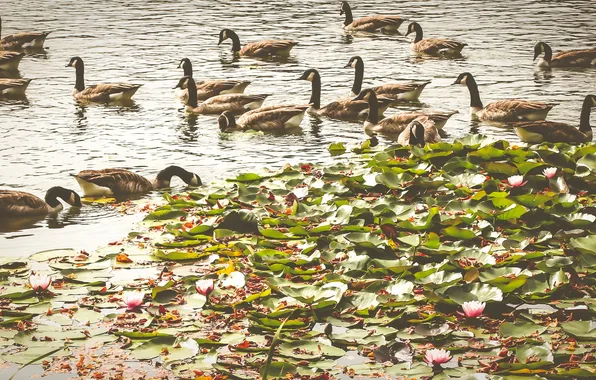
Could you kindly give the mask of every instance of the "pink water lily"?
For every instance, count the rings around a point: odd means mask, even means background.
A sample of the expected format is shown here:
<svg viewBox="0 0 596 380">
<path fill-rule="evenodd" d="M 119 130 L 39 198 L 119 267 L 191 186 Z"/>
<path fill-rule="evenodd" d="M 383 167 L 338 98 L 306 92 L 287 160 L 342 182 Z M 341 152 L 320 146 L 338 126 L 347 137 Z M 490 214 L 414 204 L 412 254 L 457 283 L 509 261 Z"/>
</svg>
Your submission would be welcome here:
<svg viewBox="0 0 596 380">
<path fill-rule="evenodd" d="M 51 276 L 49 276 L 41 274 L 34 274 L 30 276 L 29 281 L 31 288 L 35 291 L 40 292 L 46 290 L 49 286 L 51 284 L 52 280 Z"/>
<path fill-rule="evenodd" d="M 452 357 L 447 350 L 441 349 L 430 349 L 426 351 L 424 360 L 430 365 L 438 365 L 446 363 L 450 361 Z"/>
<path fill-rule="evenodd" d="M 468 302 L 464 302 L 462 306 L 465 316 L 469 318 L 475 318 L 481 315 L 483 312 L 485 308 L 485 302 L 474 301 L 470 301 Z"/>
<path fill-rule="evenodd" d="M 138 291 L 131 291 L 127 292 L 124 292 L 122 298 L 124 302 L 125 302 L 127 306 L 127 310 L 132 310 L 139 306 L 143 304 L 144 295 L 146 295 L 142 292 Z"/>
<path fill-rule="evenodd" d="M 208 297 L 210 293 L 214 290 L 214 281 L 210 279 L 205 279 L 207 280 L 200 280 L 196 281 L 195 286 L 196 289 L 198 293 L 205 296 L 206 297 Z"/>
<path fill-rule="evenodd" d="M 524 186 L 527 182 L 528 181 L 524 181 L 524 177 L 521 175 L 515 175 L 517 176 L 512 176 L 508 178 L 508 182 L 511 187 L 519 187 Z"/>
<path fill-rule="evenodd" d="M 545 177 L 549 179 L 554 177 L 555 176 L 557 172 L 557 168 L 553 167 L 551 167 L 543 170 L 543 173 Z"/>
</svg>

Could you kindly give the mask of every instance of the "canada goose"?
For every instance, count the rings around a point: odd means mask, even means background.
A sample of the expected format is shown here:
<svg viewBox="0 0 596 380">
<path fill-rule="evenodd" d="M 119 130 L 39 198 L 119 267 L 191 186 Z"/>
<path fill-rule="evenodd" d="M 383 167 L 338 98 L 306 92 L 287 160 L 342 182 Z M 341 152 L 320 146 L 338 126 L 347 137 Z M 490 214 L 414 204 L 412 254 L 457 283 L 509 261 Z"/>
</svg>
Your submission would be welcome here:
<svg viewBox="0 0 596 380">
<path fill-rule="evenodd" d="M 422 82 L 413 82 L 389 84 L 373 87 L 373 89 L 378 97 L 381 96 L 396 100 L 411 101 L 417 100 L 425 87 L 431 81 L 426 81 Z M 352 95 L 357 96 L 361 90 L 363 81 L 364 65 L 362 58 L 359 56 L 350 57 L 349 63 L 345 67 L 351 67 L 355 69 L 355 79 L 352 88 Z"/>
<path fill-rule="evenodd" d="M 39 49 L 43 48 L 44 43 L 46 39 L 50 32 L 42 32 L 38 33 L 32 32 L 28 32 L 26 33 L 21 33 L 9 35 L 4 37 L 0 39 L 0 50 L 18 50 L 31 48 L 32 49 Z M 1 37 L 2 24 L 2 20 L 0 16 L 0 37 Z"/>
<path fill-rule="evenodd" d="M 579 129 L 569 124 L 559 122 L 543 121 L 536 121 L 519 123 L 514 126 L 517 134 L 523 142 L 531 143 L 552 142 L 580 143 L 593 141 L 593 134 L 590 122 L 591 107 L 596 107 L 596 96 L 592 95 L 587 95 L 583 102 L 580 116 Z"/>
<path fill-rule="evenodd" d="M 18 70 L 18 66 L 25 54 L 24 53 L 20 53 L 8 51 L 0 51 L 0 71 L 14 71 Z"/>
<path fill-rule="evenodd" d="M 581 49 L 564 51 L 558 52 L 553 58 L 551 46 L 544 42 L 538 42 L 534 48 L 534 61 L 542 54 L 544 54 L 544 56 L 538 60 L 537 65 L 539 68 L 562 67 L 585 67 L 596 66 L 596 49 Z"/>
<path fill-rule="evenodd" d="M 404 146 L 410 145 L 415 146 L 423 146 L 427 143 L 436 143 L 441 141 L 441 138 L 433 120 L 426 116 L 420 116 L 414 120 L 399 134 L 397 142 Z"/>
<path fill-rule="evenodd" d="M 385 32 L 397 32 L 398 28 L 406 19 L 392 15 L 378 15 L 362 17 L 355 20 L 354 21 L 351 9 L 347 1 L 342 1 L 340 9 L 340 16 L 345 14 L 344 27 L 345 29 L 353 31 L 374 32 L 378 30 Z"/>
<path fill-rule="evenodd" d="M 46 192 L 45 201 L 34 195 L 26 192 L 7 190 L 0 190 L 0 215 L 13 217 L 24 216 L 42 216 L 51 213 L 56 213 L 62 210 L 63 204 L 57 199 L 60 198 L 73 207 L 82 207 L 80 196 L 74 191 L 60 187 L 52 187 Z"/>
<path fill-rule="evenodd" d="M 251 82 L 250 81 L 230 80 L 205 80 L 196 82 L 195 80 L 197 91 L 197 100 L 205 100 L 217 95 L 230 94 L 241 94 Z M 193 70 L 191 62 L 188 58 L 183 58 L 180 62 L 178 68 L 183 68 L 185 76 L 193 77 Z M 188 91 L 185 89 L 178 89 L 178 96 L 183 100 L 188 97 Z"/>
<path fill-rule="evenodd" d="M 321 108 L 321 80 L 320 75 L 316 69 L 307 69 L 298 80 L 306 80 L 311 82 L 312 94 L 309 102 L 312 106 L 308 109 L 308 113 L 336 119 L 352 121 L 357 120 L 362 120 L 366 118 L 368 114 L 369 107 L 367 101 L 358 101 L 351 99 L 341 99 L 328 104 Z M 377 107 L 378 117 L 382 117 L 384 112 L 394 100 L 383 97 L 378 100 L 379 102 Z"/>
<path fill-rule="evenodd" d="M 415 33 L 415 38 L 411 46 L 412 51 L 418 54 L 422 54 L 436 56 L 456 56 L 460 54 L 462 50 L 467 44 L 451 40 L 436 38 L 431 38 L 423 39 L 423 32 L 421 27 L 418 23 L 414 22 L 408 26 L 406 36 L 411 33 Z"/>
<path fill-rule="evenodd" d="M 240 56 L 255 57 L 280 56 L 288 56 L 293 47 L 299 43 L 291 40 L 264 40 L 257 42 L 247 44 L 242 48 L 240 42 L 238 35 L 231 29 L 224 29 L 220 32 L 218 45 L 219 45 L 228 38 L 232 40 L 232 51 L 239 54 Z"/>
<path fill-rule="evenodd" d="M 260 107 L 269 94 L 248 95 L 244 94 L 238 94 L 218 95 L 210 98 L 199 104 L 197 100 L 196 85 L 192 77 L 185 76 L 179 80 L 178 84 L 174 88 L 188 89 L 188 97 L 186 101 L 186 110 L 191 113 L 204 114 L 220 114 L 226 111 L 230 111 L 234 113 L 243 113 L 249 110 L 255 109 Z"/>
<path fill-rule="evenodd" d="M 72 93 L 73 97 L 78 100 L 92 102 L 128 101 L 131 99 L 131 98 L 142 85 L 143 84 L 111 83 L 99 84 L 85 87 L 84 80 L 84 65 L 83 60 L 79 57 L 72 57 L 66 67 L 74 67 L 76 71 L 76 80 L 74 89 Z"/>
<path fill-rule="evenodd" d="M 454 84 L 466 85 L 469 90 L 471 99 L 470 104 L 472 118 L 476 120 L 482 120 L 503 122 L 522 121 L 532 121 L 545 119 L 548 113 L 556 104 L 552 104 L 534 101 L 530 101 L 517 99 L 511 99 L 495 101 L 490 103 L 484 107 L 479 95 L 478 87 L 473 75 L 467 72 L 459 75 Z"/>
<path fill-rule="evenodd" d="M 28 86 L 32 79 L 6 79 L 0 78 L 0 96 L 11 96 L 20 97 L 25 96 L 25 92 Z"/>
<path fill-rule="evenodd" d="M 243 115 L 236 121 L 233 113 L 226 111 L 217 119 L 222 132 L 243 131 L 250 129 L 260 131 L 276 131 L 300 127 L 299 126 L 309 105 L 302 106 L 270 107 L 263 107 L 263 110 L 259 109 L 251 111 Z"/>
<path fill-rule="evenodd" d="M 101 196 L 145 193 L 156 189 L 169 188 L 171 179 L 174 176 L 181 178 L 188 186 L 200 186 L 202 183 L 198 175 L 187 171 L 180 167 L 176 166 L 170 166 L 159 172 L 156 178 L 152 181 L 128 170 L 120 169 L 85 170 L 73 175 L 79 184 L 85 196 Z"/>
<path fill-rule="evenodd" d="M 355 100 L 364 100 L 368 102 L 369 108 L 369 114 L 364 124 L 365 131 L 370 134 L 374 132 L 392 134 L 398 134 L 404 131 L 409 124 L 414 120 L 422 116 L 426 116 L 432 120 L 435 124 L 435 128 L 442 129 L 449 118 L 458 111 L 448 112 L 424 112 L 418 111 L 402 112 L 383 119 L 379 121 L 378 113 L 375 111 L 378 106 L 376 93 L 371 89 L 366 89 L 361 91 Z"/>
</svg>

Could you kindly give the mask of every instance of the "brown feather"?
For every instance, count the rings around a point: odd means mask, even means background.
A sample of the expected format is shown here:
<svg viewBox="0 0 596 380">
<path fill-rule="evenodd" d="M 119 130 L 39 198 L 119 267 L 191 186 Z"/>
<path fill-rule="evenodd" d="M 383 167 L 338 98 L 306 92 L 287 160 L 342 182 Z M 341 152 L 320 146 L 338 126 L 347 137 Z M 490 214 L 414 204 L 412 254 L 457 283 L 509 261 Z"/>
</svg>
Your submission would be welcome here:
<svg viewBox="0 0 596 380">
<path fill-rule="evenodd" d="M 5 66 L 6 68 L 15 69 L 18 67 L 18 63 L 20 62 L 24 55 L 24 53 L 15 52 L 9 51 L 0 51 L 0 67 Z"/>
<path fill-rule="evenodd" d="M 6 93 L 10 93 L 14 94 L 16 93 L 20 93 L 24 94 L 25 91 L 32 79 L 8 79 L 0 78 L 0 96 L 3 92 Z"/>
<path fill-rule="evenodd" d="M 518 136 L 524 141 L 523 133 L 519 133 L 518 128 L 534 134 L 538 134 L 542 136 L 542 141 L 556 143 L 560 142 L 573 143 L 579 143 L 588 142 L 591 138 L 574 126 L 565 123 L 546 121 L 541 121 L 523 122 L 514 124 Z"/>
<path fill-rule="evenodd" d="M 243 93 L 245 88 L 251 83 L 250 81 L 228 80 L 206 80 L 202 81 L 196 82 L 197 92 L 197 100 L 205 100 L 215 96 L 219 95 L 223 92 L 234 91 L 234 93 Z"/>
<path fill-rule="evenodd" d="M 74 96 L 78 99 L 84 100 L 105 102 L 110 100 L 110 95 L 118 94 L 120 93 L 127 94 L 130 98 L 142 85 L 138 84 L 116 83 L 106 83 L 104 84 L 99 84 L 90 86 L 79 92 L 75 92 Z"/>
<path fill-rule="evenodd" d="M 45 215 L 50 209 L 44 200 L 32 194 L 26 192 L 7 190 L 0 190 L 0 215 Z"/>
<path fill-rule="evenodd" d="M 43 41 L 46 39 L 50 32 L 33 32 L 29 33 L 24 33 L 14 34 L 6 36 L 0 40 L 0 48 L 7 50 L 15 50 L 24 48 L 23 44 L 24 45 L 29 44 L 36 40 L 41 40 L 43 46 Z"/>
<path fill-rule="evenodd" d="M 396 29 L 406 20 L 398 16 L 388 15 L 376 15 L 372 16 L 368 16 L 356 19 L 350 24 L 345 28 L 347 29 L 368 32 L 373 32 L 379 29 L 390 27 L 393 29 Z"/>
<path fill-rule="evenodd" d="M 483 108 L 478 114 L 478 117 L 484 120 L 503 121 L 517 121 L 524 120 L 529 114 L 533 114 L 539 112 L 547 112 L 555 106 L 554 104 L 516 99 L 508 99 L 506 100 L 501 100 L 490 103 Z"/>
<path fill-rule="evenodd" d="M 467 44 L 451 40 L 436 38 L 428 38 L 412 44 L 412 50 L 416 52 L 430 55 L 451 54 L 456 54 L 461 52 L 461 51 Z"/>
<path fill-rule="evenodd" d="M 145 178 L 128 170 L 115 168 L 117 169 L 86 170 L 79 172 L 76 176 L 84 181 L 89 182 L 97 186 L 109 188 L 113 194 L 125 194 L 144 193 L 153 190 L 153 184 Z"/>
<path fill-rule="evenodd" d="M 264 107 L 264 109 L 259 109 L 252 111 L 249 115 L 245 114 L 240 118 L 238 120 L 238 125 L 242 130 L 251 129 L 259 131 L 278 130 L 286 129 L 286 123 L 294 117 L 304 113 L 308 109 L 309 105 L 304 106 L 277 106 Z"/>
<path fill-rule="evenodd" d="M 264 40 L 258 42 L 250 43 L 246 45 L 240 50 L 239 54 L 243 56 L 264 57 L 272 55 L 287 55 L 292 48 L 298 43 L 290 40 Z"/>
<path fill-rule="evenodd" d="M 551 66 L 556 66 L 560 67 L 569 66 L 579 66 L 588 67 L 596 64 L 596 49 L 580 49 L 574 50 L 564 51 L 560 52 L 553 56 L 550 63 Z"/>
<path fill-rule="evenodd" d="M 226 95 L 219 95 L 208 99 L 204 102 L 199 104 L 196 108 L 190 109 L 188 110 L 192 112 L 206 114 L 220 114 L 225 111 L 229 111 L 233 113 L 243 113 L 247 111 L 247 107 L 251 102 L 259 105 L 270 95 L 266 94 L 249 95 L 241 94 L 228 94 Z"/>
</svg>

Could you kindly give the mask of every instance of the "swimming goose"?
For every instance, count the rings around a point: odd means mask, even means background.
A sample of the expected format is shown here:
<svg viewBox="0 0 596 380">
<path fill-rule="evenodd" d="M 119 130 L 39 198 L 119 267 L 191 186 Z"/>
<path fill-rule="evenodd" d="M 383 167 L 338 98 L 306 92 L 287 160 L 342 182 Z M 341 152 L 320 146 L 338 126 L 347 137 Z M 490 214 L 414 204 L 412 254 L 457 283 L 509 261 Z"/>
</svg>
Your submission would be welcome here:
<svg viewBox="0 0 596 380">
<path fill-rule="evenodd" d="M 187 171 L 180 167 L 176 166 L 170 166 L 159 172 L 156 178 L 152 181 L 128 170 L 120 169 L 85 170 L 73 175 L 79 184 L 85 196 L 102 196 L 146 193 L 156 189 L 166 188 L 170 186 L 171 177 L 176 176 L 183 180 L 188 186 L 200 186 L 202 183 L 198 175 Z"/>
<path fill-rule="evenodd" d="M 250 111 L 244 114 L 236 121 L 233 113 L 226 111 L 217 119 L 222 132 L 241 131 L 245 131 L 250 129 L 258 131 L 277 131 L 290 129 L 299 127 L 306 111 L 311 105 L 303 105 L 305 106 L 265 107 Z"/>
<path fill-rule="evenodd" d="M 13 217 L 24 216 L 42 216 L 51 213 L 57 213 L 63 209 L 63 204 L 57 199 L 60 198 L 73 207 L 82 207 L 80 196 L 74 191 L 60 187 L 52 187 L 46 192 L 45 201 L 34 195 L 26 192 L 7 190 L 0 190 L 0 215 Z"/>
<path fill-rule="evenodd" d="M 564 51 L 558 52 L 553 58 L 551 46 L 544 42 L 538 42 L 534 48 L 534 60 L 544 53 L 544 56 L 538 60 L 537 65 L 539 68 L 562 67 L 585 67 L 596 66 L 596 49 L 581 49 Z"/>
<path fill-rule="evenodd" d="M 441 138 L 433 120 L 426 116 L 420 116 L 411 122 L 400 134 L 397 141 L 400 144 L 404 146 L 410 145 L 415 146 L 423 146 L 427 143 L 436 143 L 441 141 Z"/>
<path fill-rule="evenodd" d="M 0 71 L 14 71 L 18 70 L 18 66 L 25 54 L 24 53 L 20 53 L 9 51 L 0 51 Z"/>
<path fill-rule="evenodd" d="M 534 101 L 530 101 L 517 99 L 511 99 L 495 101 L 490 103 L 484 107 L 479 95 L 478 86 L 472 74 L 466 72 L 459 75 L 454 84 L 466 85 L 469 90 L 471 99 L 470 103 L 472 119 L 502 122 L 523 121 L 532 121 L 545 119 L 548 113 L 556 104 L 552 104 Z"/>
<path fill-rule="evenodd" d="M 421 27 L 418 23 L 414 22 L 408 26 L 406 36 L 411 33 L 415 33 L 415 38 L 411 46 L 412 51 L 418 54 L 422 54 L 436 56 L 455 56 L 459 55 L 464 47 L 467 46 L 467 43 L 462 43 L 452 40 L 436 38 L 431 38 L 423 39 L 423 32 Z"/>
<path fill-rule="evenodd" d="M 204 114 L 220 114 L 226 111 L 230 111 L 234 113 L 243 113 L 249 110 L 255 109 L 260 107 L 269 94 L 260 94 L 254 95 L 238 94 L 218 95 L 210 98 L 199 104 L 197 101 L 197 96 L 196 85 L 192 77 L 185 76 L 181 78 L 175 88 L 188 89 L 188 97 L 186 101 L 186 110 L 191 113 Z"/>
<path fill-rule="evenodd" d="M 291 40 L 264 40 L 257 42 L 247 44 L 242 48 L 240 42 L 238 35 L 230 29 L 224 29 L 220 32 L 218 46 L 227 39 L 232 39 L 232 51 L 239 54 L 241 56 L 253 57 L 282 56 L 288 56 L 293 47 L 299 43 Z"/>
<path fill-rule="evenodd" d="M 251 82 L 250 81 L 230 80 L 205 80 L 196 82 L 195 80 L 197 91 L 197 100 L 205 100 L 217 95 L 230 94 L 241 94 Z M 180 62 L 178 68 L 183 68 L 185 76 L 193 77 L 193 70 L 191 62 L 188 58 L 183 58 Z M 178 96 L 184 100 L 188 97 L 188 91 L 184 89 L 178 89 Z"/>
<path fill-rule="evenodd" d="M 83 60 L 79 57 L 72 57 L 66 67 L 74 67 L 76 71 L 76 80 L 74 89 L 72 94 L 75 99 L 83 101 L 94 102 L 129 101 L 131 98 L 142 85 L 143 84 L 111 83 L 99 84 L 85 87 L 84 80 L 84 65 Z"/>
<path fill-rule="evenodd" d="M 426 85 L 430 84 L 430 81 L 424 81 L 422 82 L 413 82 L 389 84 L 378 86 L 372 88 L 375 92 L 377 96 L 382 96 L 396 100 L 411 101 L 416 101 L 419 97 Z M 355 69 L 355 79 L 352 88 L 352 95 L 357 96 L 360 92 L 362 88 L 364 68 L 364 64 L 362 58 L 359 56 L 350 57 L 349 63 L 345 67 L 351 67 Z"/>
<path fill-rule="evenodd" d="M 430 118 L 435 124 L 435 128 L 442 129 L 449 118 L 458 111 L 448 112 L 426 112 L 418 111 L 402 112 L 380 120 L 376 111 L 378 106 L 376 93 L 371 89 L 366 89 L 361 91 L 355 100 L 363 100 L 367 101 L 369 108 L 369 114 L 364 124 L 365 132 L 372 134 L 377 132 L 379 133 L 398 134 L 404 131 L 409 124 L 414 120 L 422 116 Z"/>
<path fill-rule="evenodd" d="M 32 32 L 25 33 L 21 33 L 9 35 L 4 37 L 5 38 L 0 38 L 0 50 L 18 50 L 31 48 L 32 49 L 39 49 L 43 48 L 44 43 L 46 39 L 50 32 L 42 32 L 38 33 Z M 2 24 L 2 20 L 0 16 L 0 35 L 1 37 Z"/>
<path fill-rule="evenodd" d="M 593 141 L 593 134 L 590 122 L 590 118 L 591 108 L 596 107 L 596 96 L 589 95 L 584 98 L 580 116 L 579 129 L 569 124 L 557 122 L 545 121 L 540 121 L 526 122 L 515 124 L 515 129 L 517 134 L 523 142 L 531 143 L 552 142 L 580 143 Z"/>
<path fill-rule="evenodd" d="M 18 97 L 25 96 L 25 92 L 28 86 L 32 79 L 6 79 L 0 78 L 0 96 L 16 96 Z"/>
<path fill-rule="evenodd" d="M 385 32 L 397 32 L 398 28 L 406 19 L 392 15 L 378 15 L 362 17 L 355 20 L 354 21 L 350 5 L 346 1 L 342 1 L 340 9 L 340 16 L 345 14 L 344 27 L 347 30 L 353 31 L 374 32 L 378 30 Z"/>
<path fill-rule="evenodd" d="M 311 106 L 308 110 L 309 113 L 335 119 L 352 121 L 365 119 L 368 115 L 369 107 L 367 101 L 348 99 L 341 99 L 328 104 L 321 108 L 321 80 L 320 75 L 316 69 L 307 69 L 298 80 L 306 80 L 311 82 L 312 94 L 309 102 Z M 394 100 L 383 97 L 381 97 L 377 106 L 377 117 L 382 117 L 384 112 Z"/>
</svg>

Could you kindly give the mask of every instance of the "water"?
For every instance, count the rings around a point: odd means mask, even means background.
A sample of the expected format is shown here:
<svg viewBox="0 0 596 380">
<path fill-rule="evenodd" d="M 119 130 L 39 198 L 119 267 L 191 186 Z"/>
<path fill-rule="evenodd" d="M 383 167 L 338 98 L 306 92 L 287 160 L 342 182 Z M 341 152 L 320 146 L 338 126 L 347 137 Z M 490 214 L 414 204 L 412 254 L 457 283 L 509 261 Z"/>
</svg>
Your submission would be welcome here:
<svg viewBox="0 0 596 380">
<path fill-rule="evenodd" d="M 550 112 L 549 119 L 577 124 L 582 100 L 588 93 L 596 93 L 596 70 L 557 70 L 550 73 L 536 73 L 532 60 L 535 41 L 546 40 L 554 50 L 596 46 L 596 2 L 584 0 L 574 1 L 387 1 L 352 2 L 355 17 L 377 13 L 398 14 L 421 23 L 426 37 L 448 37 L 468 43 L 462 60 L 414 59 L 409 50 L 409 38 L 400 35 L 365 37 L 354 37 L 343 33 L 338 1 L 137 1 L 118 2 L 30 1 L 2 0 L 0 4 L 4 35 L 19 31 L 53 31 L 46 43 L 46 53 L 26 56 L 19 67 L 21 76 L 34 79 L 28 89 L 26 101 L 0 100 L 0 188 L 19 189 L 41 196 L 54 184 L 77 189 L 77 184 L 69 175 L 85 168 L 124 167 L 150 177 L 168 165 L 177 164 L 199 174 L 206 183 L 239 172 L 279 167 L 288 162 L 330 162 L 327 146 L 336 140 L 354 144 L 365 139 L 361 125 L 306 117 L 301 135 L 275 136 L 250 133 L 223 136 L 219 132 L 215 117 L 186 115 L 174 97 L 173 88 L 183 71 L 176 68 L 180 59 L 188 56 L 194 64 L 196 78 L 223 78 L 252 80 L 246 93 L 272 93 L 266 104 L 309 101 L 311 83 L 296 80 L 306 68 L 315 67 L 321 72 L 323 105 L 350 92 L 354 71 L 343 68 L 352 55 L 361 55 L 365 63 L 365 86 L 411 79 L 433 79 L 420 98 L 423 104 L 402 109 L 428 108 L 460 111 L 445 127 L 449 140 L 475 131 L 518 142 L 513 130 L 469 122 L 469 96 L 466 88 L 451 85 L 460 72 L 469 71 L 476 76 L 484 103 L 510 96 L 561 103 Z M 0 234 L 0 255 L 22 256 L 44 249 L 64 247 L 92 249 L 123 236 L 138 219 L 104 206 L 91 206 L 59 216 L 58 220 L 41 220 L 33 228 Z M 76 105 L 71 96 L 75 78 L 74 69 L 64 67 L 75 54 L 85 59 L 87 84 L 115 81 L 143 83 L 132 107 Z M 232 60 L 230 40 L 218 47 L 218 32 L 224 27 L 235 29 L 243 43 L 269 38 L 290 38 L 299 41 L 288 63 L 263 62 L 250 59 Z"/>
</svg>

